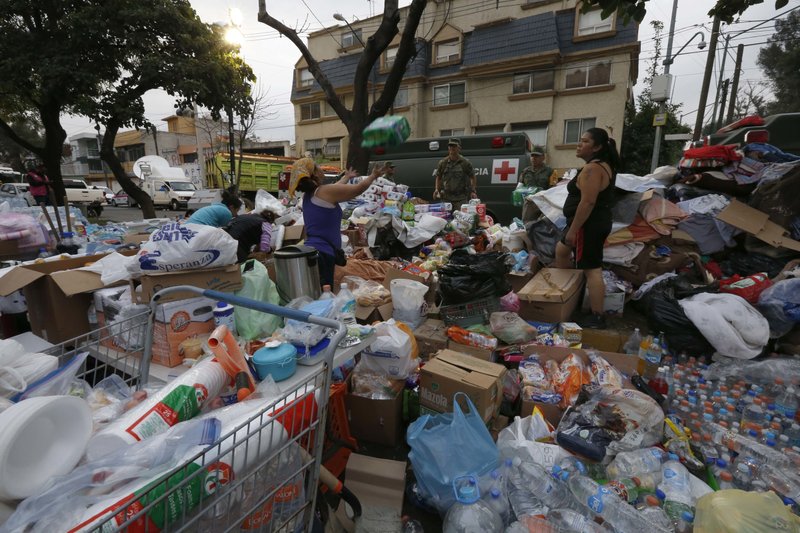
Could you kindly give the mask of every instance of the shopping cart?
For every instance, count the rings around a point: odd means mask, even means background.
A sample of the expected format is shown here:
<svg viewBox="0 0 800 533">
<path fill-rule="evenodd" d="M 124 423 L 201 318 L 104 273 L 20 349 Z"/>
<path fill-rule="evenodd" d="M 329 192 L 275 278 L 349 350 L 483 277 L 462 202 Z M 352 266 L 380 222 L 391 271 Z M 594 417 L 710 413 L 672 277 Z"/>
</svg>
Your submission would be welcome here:
<svg viewBox="0 0 800 533">
<path fill-rule="evenodd" d="M 90 383 L 112 373 L 124 373 L 126 381 L 138 389 L 148 382 L 156 306 L 161 298 L 174 293 L 192 293 L 215 300 L 336 330 L 317 366 L 300 366 L 292 378 L 280 383 L 281 397 L 259 404 L 247 420 L 230 428 L 223 426 L 223 434 L 214 443 L 97 516 L 74 531 L 131 531 L 152 533 L 166 531 L 194 531 L 219 532 L 247 530 L 258 531 L 311 531 L 315 516 L 319 481 L 342 490 L 341 483 L 321 467 L 321 460 L 334 351 L 346 334 L 346 328 L 338 321 L 225 293 L 186 286 L 177 286 L 161 290 L 153 296 L 149 312 L 137 316 L 136 327 L 144 327 L 143 351 L 140 360 L 129 355 L 112 358 L 105 354 L 102 343 L 128 333 L 121 327 L 102 335 L 87 335 L 53 351 L 63 351 L 64 357 L 82 350 L 100 358 L 81 374 L 91 378 Z"/>
</svg>

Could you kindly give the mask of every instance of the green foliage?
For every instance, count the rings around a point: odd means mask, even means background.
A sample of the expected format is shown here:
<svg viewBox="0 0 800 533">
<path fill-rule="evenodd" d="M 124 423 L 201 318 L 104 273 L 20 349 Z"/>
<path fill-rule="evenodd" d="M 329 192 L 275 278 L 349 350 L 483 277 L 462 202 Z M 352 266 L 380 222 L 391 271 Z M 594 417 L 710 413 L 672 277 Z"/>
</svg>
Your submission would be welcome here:
<svg viewBox="0 0 800 533">
<path fill-rule="evenodd" d="M 658 104 L 640 95 L 635 105 L 630 103 L 626 108 L 625 123 L 623 132 L 622 149 L 623 171 L 641 176 L 649 174 L 656 128 L 652 125 L 653 117 L 658 112 Z M 662 137 L 661 149 L 659 155 L 659 166 L 676 164 L 681 157 L 683 144 L 679 142 L 665 142 Z M 692 129 L 679 123 L 676 117 L 680 109 L 680 105 L 668 104 L 665 108 L 667 115 L 667 124 L 662 129 L 662 135 L 676 133 L 689 133 Z"/>
<path fill-rule="evenodd" d="M 783 20 L 775 20 L 775 32 L 769 41 L 768 45 L 760 50 L 757 61 L 768 80 L 774 96 L 774 101 L 767 103 L 767 109 L 769 114 L 800 111 L 800 105 L 797 96 L 800 85 L 800 12 L 795 11 Z"/>
<path fill-rule="evenodd" d="M 604 17 L 610 16 L 615 10 L 619 12 L 623 18 L 625 24 L 632 20 L 639 22 L 643 20 L 647 10 L 647 0 L 583 0 L 582 8 L 584 12 L 597 7 L 601 8 Z M 711 17 L 718 16 L 724 22 L 731 23 L 749 7 L 763 3 L 764 0 L 716 0 L 714 7 L 707 13 Z M 780 9 L 787 5 L 789 0 L 775 0 L 775 10 Z"/>
</svg>

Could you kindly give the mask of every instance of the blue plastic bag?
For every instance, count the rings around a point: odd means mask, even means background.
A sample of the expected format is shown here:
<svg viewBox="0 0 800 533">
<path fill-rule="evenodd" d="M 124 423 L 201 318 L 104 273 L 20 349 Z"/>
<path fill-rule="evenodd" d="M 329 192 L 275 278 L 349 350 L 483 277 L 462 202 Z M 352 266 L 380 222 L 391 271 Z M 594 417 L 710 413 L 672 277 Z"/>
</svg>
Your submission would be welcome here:
<svg viewBox="0 0 800 533">
<path fill-rule="evenodd" d="M 791 278 L 780 281 L 764 290 L 759 296 L 758 309 L 768 321 L 770 328 L 770 337 L 778 338 L 788 333 L 796 324 L 800 323 L 800 278 Z"/>
<path fill-rule="evenodd" d="M 406 439 L 411 449 L 409 456 L 417 481 L 418 487 L 429 503 L 443 513 L 455 502 L 452 486 L 453 479 L 470 474 L 482 476 L 499 466 L 499 452 L 487 428 L 472 402 L 465 393 L 458 392 L 453 397 L 453 413 L 430 415 L 423 415 L 409 426 Z M 468 407 L 468 413 L 463 412 L 458 400 L 460 396 Z"/>
</svg>

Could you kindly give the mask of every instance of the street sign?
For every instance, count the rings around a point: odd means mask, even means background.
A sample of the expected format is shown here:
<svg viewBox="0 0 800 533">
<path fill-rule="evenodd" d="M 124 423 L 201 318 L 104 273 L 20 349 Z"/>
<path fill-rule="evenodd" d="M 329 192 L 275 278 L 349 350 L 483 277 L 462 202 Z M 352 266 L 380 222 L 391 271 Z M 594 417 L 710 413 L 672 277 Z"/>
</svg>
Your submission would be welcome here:
<svg viewBox="0 0 800 533">
<path fill-rule="evenodd" d="M 667 113 L 655 113 L 653 119 L 653 125 L 654 127 L 659 126 L 665 126 L 667 121 Z"/>
<path fill-rule="evenodd" d="M 664 141 L 687 141 L 692 140 L 692 133 L 678 133 L 676 134 L 664 134 Z"/>
</svg>

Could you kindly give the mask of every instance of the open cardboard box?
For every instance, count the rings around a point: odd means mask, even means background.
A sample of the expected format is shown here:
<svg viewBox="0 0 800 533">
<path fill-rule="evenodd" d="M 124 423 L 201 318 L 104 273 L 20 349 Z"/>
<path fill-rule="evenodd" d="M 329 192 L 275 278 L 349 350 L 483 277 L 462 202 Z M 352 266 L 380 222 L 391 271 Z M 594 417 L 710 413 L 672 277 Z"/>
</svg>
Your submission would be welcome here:
<svg viewBox="0 0 800 533">
<path fill-rule="evenodd" d="M 356 305 L 355 317 L 361 324 L 371 324 L 377 321 L 384 321 L 390 319 L 393 313 L 393 304 L 391 302 L 378 306 L 368 306 Z M 429 281 L 422 277 L 393 267 L 387 269 L 382 285 L 391 292 L 391 281 L 394 279 L 408 279 L 422 283 L 429 286 L 430 291 Z"/>
<path fill-rule="evenodd" d="M 0 295 L 6 296 L 22 288 L 27 302 L 29 319 L 33 333 L 52 343 L 59 343 L 89 332 L 88 310 L 92 302 L 91 292 L 104 287 L 99 274 L 78 269 L 103 258 L 104 254 L 74 257 L 21 265 L 8 268 L 0 279 Z M 133 255 L 134 251 L 125 251 L 122 255 Z"/>
<path fill-rule="evenodd" d="M 143 275 L 137 280 L 130 280 L 132 298 L 138 303 L 149 303 L 153 295 L 163 288 L 181 285 L 189 285 L 206 290 L 214 290 L 224 292 L 234 292 L 242 288 L 242 283 L 240 266 L 235 264 L 223 267 L 189 270 L 166 273 L 158 273 Z M 179 292 L 165 297 L 160 301 L 171 301 L 195 297 L 195 293 Z"/>
<path fill-rule="evenodd" d="M 304 224 L 295 224 L 290 226 L 286 226 L 283 241 L 284 245 L 289 244 L 294 244 L 304 239 L 305 237 L 305 228 Z"/>
<path fill-rule="evenodd" d="M 581 290 L 584 284 L 584 274 L 582 270 L 543 268 L 518 292 L 521 304 L 519 314 L 523 319 L 549 323 L 560 323 L 568 320 L 577 307 L 581 297 Z"/>
<path fill-rule="evenodd" d="M 403 397 L 402 382 L 395 397 L 391 399 L 375 399 L 351 393 L 353 375 L 348 377 L 345 401 L 346 411 L 351 434 L 358 440 L 381 444 L 392 448 L 404 440 L 404 430 L 402 416 Z"/>
<path fill-rule="evenodd" d="M 589 365 L 589 359 L 585 350 L 572 348 L 531 345 L 524 349 L 525 356 L 536 354 L 542 364 L 549 360 L 554 360 L 559 363 L 565 359 L 572 352 L 581 358 L 585 364 Z M 628 378 L 636 369 L 638 357 L 630 355 L 599 351 L 601 356 L 623 374 L 623 386 L 627 388 L 631 386 Z M 529 400 L 523 398 L 520 417 L 529 416 L 537 406 L 550 423 L 557 426 L 564 411 L 557 405 L 540 403 Z"/>
<path fill-rule="evenodd" d="M 346 512 L 346 505 L 340 504 L 335 514 L 336 526 L 325 531 L 344 531 L 348 533 L 379 533 L 397 531 L 401 530 L 401 517 L 406 480 L 406 463 L 353 453 L 349 457 L 345 471 L 346 487 L 359 499 L 364 513 L 358 520 L 358 528 Z"/>
<path fill-rule="evenodd" d="M 718 214 L 716 218 L 748 233 L 774 247 L 781 247 L 800 252 L 800 242 L 794 240 L 787 236 L 788 231 L 770 220 L 768 215 L 739 201 L 734 199 L 727 207 Z"/>
</svg>

